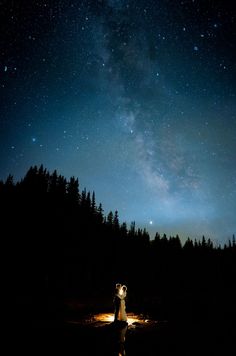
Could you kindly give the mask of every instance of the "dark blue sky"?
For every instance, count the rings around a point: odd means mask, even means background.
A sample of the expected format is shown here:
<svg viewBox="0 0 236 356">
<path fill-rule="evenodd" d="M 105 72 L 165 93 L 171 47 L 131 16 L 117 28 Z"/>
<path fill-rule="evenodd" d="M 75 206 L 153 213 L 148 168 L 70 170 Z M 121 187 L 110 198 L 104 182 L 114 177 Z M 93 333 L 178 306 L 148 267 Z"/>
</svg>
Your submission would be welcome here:
<svg viewBox="0 0 236 356">
<path fill-rule="evenodd" d="M 236 231 L 236 102 L 235 98 L 236 42 L 235 10 L 232 1 L 189 0 L 75 1 L 13 1 L 0 1 L 1 12 L 0 105 L 0 178 L 5 179 L 10 172 L 17 180 L 22 177 L 31 165 L 42 164 L 51 171 L 55 169 L 68 178 L 73 175 L 79 178 L 81 189 L 95 190 L 97 203 L 102 202 L 105 212 L 118 209 L 121 221 L 136 221 L 136 226 L 146 227 L 152 235 L 157 232 L 194 238 L 204 235 L 220 243 L 227 241 Z"/>
</svg>

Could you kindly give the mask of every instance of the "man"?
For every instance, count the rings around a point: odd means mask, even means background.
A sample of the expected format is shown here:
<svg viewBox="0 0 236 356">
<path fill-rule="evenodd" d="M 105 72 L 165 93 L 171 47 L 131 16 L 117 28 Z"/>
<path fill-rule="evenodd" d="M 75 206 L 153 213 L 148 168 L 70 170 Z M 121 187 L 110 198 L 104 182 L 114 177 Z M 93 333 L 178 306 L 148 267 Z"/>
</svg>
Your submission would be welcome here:
<svg viewBox="0 0 236 356">
<path fill-rule="evenodd" d="M 113 300 L 115 309 L 114 316 L 114 321 L 115 323 L 118 319 L 118 315 L 119 315 L 121 300 L 120 295 L 121 286 L 122 287 L 120 283 L 117 283 L 115 289 L 115 295 Z"/>
</svg>

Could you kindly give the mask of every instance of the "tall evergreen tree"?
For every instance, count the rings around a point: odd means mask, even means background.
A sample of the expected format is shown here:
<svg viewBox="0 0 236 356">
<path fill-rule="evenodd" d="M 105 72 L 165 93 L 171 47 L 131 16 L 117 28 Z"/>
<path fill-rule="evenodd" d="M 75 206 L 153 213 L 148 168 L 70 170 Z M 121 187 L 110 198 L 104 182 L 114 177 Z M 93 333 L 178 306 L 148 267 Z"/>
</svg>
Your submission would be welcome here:
<svg viewBox="0 0 236 356">
<path fill-rule="evenodd" d="M 79 185 L 78 178 L 76 179 L 73 175 L 73 178 L 72 176 L 67 184 L 67 193 L 69 200 L 75 202 L 75 203 L 79 203 Z"/>
</svg>

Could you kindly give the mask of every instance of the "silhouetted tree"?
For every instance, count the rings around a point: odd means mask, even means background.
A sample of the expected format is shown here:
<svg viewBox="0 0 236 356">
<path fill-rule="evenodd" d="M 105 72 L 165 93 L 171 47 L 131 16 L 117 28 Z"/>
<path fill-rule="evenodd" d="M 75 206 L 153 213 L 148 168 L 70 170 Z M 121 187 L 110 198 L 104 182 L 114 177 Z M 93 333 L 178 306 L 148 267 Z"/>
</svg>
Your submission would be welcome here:
<svg viewBox="0 0 236 356">
<path fill-rule="evenodd" d="M 193 248 L 193 241 L 188 237 L 183 247 L 184 249 L 188 250 L 192 250 Z"/>
<path fill-rule="evenodd" d="M 67 193 L 69 200 L 75 203 L 79 203 L 79 184 L 78 179 L 74 178 L 76 177 L 71 177 L 68 183 L 67 184 Z"/>
<path fill-rule="evenodd" d="M 92 197 L 91 206 L 91 210 L 93 214 L 96 213 L 96 204 L 95 197 L 95 193 L 93 190 Z"/>
<path fill-rule="evenodd" d="M 118 211 L 116 210 L 114 215 L 113 222 L 114 227 L 117 231 L 119 228 L 119 224 Z"/>
<path fill-rule="evenodd" d="M 107 224 L 110 228 L 111 227 L 113 226 L 113 222 L 114 216 L 113 218 L 113 213 L 114 212 L 110 211 L 107 216 Z"/>
</svg>

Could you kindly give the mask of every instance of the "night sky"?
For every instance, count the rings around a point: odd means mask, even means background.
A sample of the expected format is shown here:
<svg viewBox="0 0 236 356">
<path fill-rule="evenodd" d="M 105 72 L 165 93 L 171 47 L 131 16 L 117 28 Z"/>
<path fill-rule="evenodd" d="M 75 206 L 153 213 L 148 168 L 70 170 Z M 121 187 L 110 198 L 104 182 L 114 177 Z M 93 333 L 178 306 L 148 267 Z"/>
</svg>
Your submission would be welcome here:
<svg viewBox="0 0 236 356">
<path fill-rule="evenodd" d="M 105 213 L 118 210 L 121 222 L 126 221 L 128 225 L 135 220 L 136 227 L 147 228 L 152 237 L 156 231 L 173 235 L 179 234 L 183 240 L 188 236 L 192 238 L 209 237 L 217 243 L 227 242 L 236 231 L 236 59 L 236 19 L 232 1 L 202 0 L 136 0 L 76 1 L 64 0 L 38 1 L 9 0 L 0 2 L 0 156 L 0 178 L 5 180 L 9 173 L 14 175 L 15 181 L 23 177 L 31 165 L 43 165 L 51 172 L 55 169 L 65 177 L 77 176 L 80 182 L 80 189 L 95 190 L 97 203 L 102 202 Z"/>
</svg>

